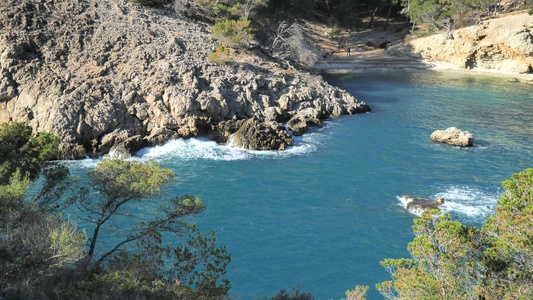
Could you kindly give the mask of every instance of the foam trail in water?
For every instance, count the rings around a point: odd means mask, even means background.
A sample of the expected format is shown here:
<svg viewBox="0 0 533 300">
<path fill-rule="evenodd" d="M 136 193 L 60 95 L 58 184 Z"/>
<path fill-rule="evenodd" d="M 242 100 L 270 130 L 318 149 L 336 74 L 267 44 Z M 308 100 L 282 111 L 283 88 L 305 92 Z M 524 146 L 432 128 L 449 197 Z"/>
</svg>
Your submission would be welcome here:
<svg viewBox="0 0 533 300">
<path fill-rule="evenodd" d="M 476 221 L 481 221 L 493 214 L 496 206 L 496 202 L 499 195 L 499 191 L 487 191 L 476 187 L 466 186 L 449 186 L 442 192 L 437 193 L 428 197 L 430 199 L 437 199 L 440 197 L 444 197 L 444 203 L 441 207 L 442 211 L 450 213 L 460 218 L 464 218 Z M 403 197 L 398 196 L 399 203 L 405 208 L 407 208 L 407 200 Z M 410 210 L 410 212 L 419 216 L 420 216 L 423 211 L 419 210 Z"/>
</svg>

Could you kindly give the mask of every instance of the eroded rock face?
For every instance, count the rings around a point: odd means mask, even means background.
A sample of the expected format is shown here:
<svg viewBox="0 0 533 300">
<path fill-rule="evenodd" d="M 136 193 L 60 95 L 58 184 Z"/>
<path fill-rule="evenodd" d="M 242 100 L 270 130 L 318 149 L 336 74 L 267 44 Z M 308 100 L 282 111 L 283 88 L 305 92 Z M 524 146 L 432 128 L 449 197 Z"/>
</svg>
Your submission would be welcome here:
<svg viewBox="0 0 533 300">
<path fill-rule="evenodd" d="M 430 136 L 431 139 L 438 142 L 445 143 L 452 145 L 467 147 L 473 146 L 474 142 L 474 138 L 473 134 L 472 134 L 467 131 L 462 131 L 459 129 L 454 127 L 450 127 L 445 130 L 437 130 L 433 132 Z"/>
<path fill-rule="evenodd" d="M 283 150 L 294 143 L 294 139 L 292 137 L 285 129 L 283 124 L 275 122 L 261 122 L 254 118 L 244 121 L 240 127 L 231 137 L 231 141 L 233 145 L 246 149 L 257 150 Z"/>
<path fill-rule="evenodd" d="M 449 62 L 460 68 L 468 69 L 475 68 L 504 71 L 518 73 L 533 73 L 533 17 L 525 12 L 485 21 L 478 25 L 456 30 L 453 34 L 453 39 L 448 39 L 445 34 L 439 34 L 412 40 L 406 45 L 393 47 L 389 50 L 389 54 L 400 56 L 410 56 L 417 55 L 429 61 L 442 62 Z"/>
<path fill-rule="evenodd" d="M 227 124 L 254 118 L 258 122 L 286 122 L 303 111 L 310 112 L 317 119 L 369 111 L 369 107 L 342 90 L 326 83 L 320 77 L 302 73 L 291 74 L 252 53 L 246 57 L 246 63 L 235 62 L 225 65 L 209 62 L 208 57 L 218 45 L 210 35 L 211 29 L 208 25 L 190 20 L 174 12 L 172 8 L 149 9 L 136 6 L 125 0 L 46 0 L 5 0 L 0 2 L 0 122 L 26 122 L 37 131 L 48 131 L 60 135 L 65 143 L 62 148 L 66 157 L 80 157 L 103 154 L 111 150 L 133 152 L 141 147 L 160 144 L 172 138 L 202 136 L 213 136 L 221 143 L 241 127 Z"/>
</svg>

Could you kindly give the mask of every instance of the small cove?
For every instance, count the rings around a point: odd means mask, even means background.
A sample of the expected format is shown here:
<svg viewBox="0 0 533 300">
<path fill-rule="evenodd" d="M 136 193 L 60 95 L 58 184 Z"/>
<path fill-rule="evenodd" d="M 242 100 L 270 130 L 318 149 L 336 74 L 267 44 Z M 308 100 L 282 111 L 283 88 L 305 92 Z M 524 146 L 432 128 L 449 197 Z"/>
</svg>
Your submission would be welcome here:
<svg viewBox="0 0 533 300">
<path fill-rule="evenodd" d="M 372 107 L 372 113 L 331 119 L 298 139 L 295 146 L 284 152 L 253 152 L 236 149 L 199 139 L 173 141 L 164 146 L 144 149 L 136 157 L 141 160 L 152 158 L 176 173 L 177 179 L 169 190 L 172 195 L 192 194 L 201 197 L 208 209 L 194 220 L 202 231 L 215 230 L 219 244 L 224 244 L 232 254 L 227 276 L 232 282 L 231 296 L 241 299 L 256 299 L 277 293 L 280 289 L 302 284 L 302 291 L 311 292 L 318 299 L 340 298 L 357 284 L 370 285 L 369 299 L 381 299 L 374 287 L 375 283 L 390 279 L 378 262 L 386 258 L 408 257 L 407 245 L 413 238 L 411 227 L 416 216 L 404 209 L 399 199 L 401 193 L 430 197 L 443 196 L 447 201 L 445 208 L 456 220 L 479 227 L 493 211 L 501 191 L 501 182 L 513 174 L 533 166 L 533 86 L 498 78 L 426 71 L 365 71 L 365 73 L 348 73 L 325 76 L 329 82 L 346 90 Z M 466 149 L 430 142 L 429 137 L 431 131 L 451 126 L 470 131 L 476 138 L 476 147 Z M 82 176 L 97 164 L 94 159 L 67 163 L 73 173 Z M 146 214 L 150 206 L 137 209 Z"/>
</svg>

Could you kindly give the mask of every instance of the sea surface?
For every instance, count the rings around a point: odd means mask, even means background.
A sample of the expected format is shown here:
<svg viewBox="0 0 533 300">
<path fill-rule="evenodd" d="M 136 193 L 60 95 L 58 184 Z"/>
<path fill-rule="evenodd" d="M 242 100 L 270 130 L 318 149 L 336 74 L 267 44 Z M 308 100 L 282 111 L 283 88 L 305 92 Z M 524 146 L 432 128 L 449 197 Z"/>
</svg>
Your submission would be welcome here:
<svg viewBox="0 0 533 300">
<path fill-rule="evenodd" d="M 432 198 L 445 197 L 444 210 L 450 212 L 454 220 L 479 227 L 494 211 L 497 199 L 502 192 L 501 183 L 513 174 L 533 167 L 533 85 L 511 82 L 507 79 L 425 71 L 367 71 L 326 76 L 329 82 L 342 88 L 372 107 L 372 113 L 330 119 L 296 140 L 295 146 L 285 151 L 245 151 L 201 139 L 175 140 L 163 146 L 144 149 L 132 158 L 141 160 L 154 159 L 177 174 L 176 181 L 168 188 L 171 195 L 193 194 L 202 198 L 208 209 L 194 219 L 201 231 L 215 230 L 219 244 L 226 245 L 233 257 L 226 274 L 232 283 L 231 296 L 240 299 L 257 299 L 275 295 L 280 289 L 300 286 L 301 291 L 312 293 L 318 299 L 339 299 L 357 284 L 370 286 L 369 299 L 381 299 L 374 284 L 391 279 L 389 275 L 380 265 L 382 259 L 408 257 L 407 245 L 413 238 L 412 227 L 416 212 L 407 211 L 400 195 L 406 194 Z M 445 129 L 452 126 L 474 133 L 476 147 L 462 148 L 432 142 L 428 137 L 435 129 Z M 99 160 L 86 159 L 67 163 L 73 174 L 84 176 Z M 156 204 L 148 202 L 135 209 L 140 216 L 148 217 Z"/>
</svg>

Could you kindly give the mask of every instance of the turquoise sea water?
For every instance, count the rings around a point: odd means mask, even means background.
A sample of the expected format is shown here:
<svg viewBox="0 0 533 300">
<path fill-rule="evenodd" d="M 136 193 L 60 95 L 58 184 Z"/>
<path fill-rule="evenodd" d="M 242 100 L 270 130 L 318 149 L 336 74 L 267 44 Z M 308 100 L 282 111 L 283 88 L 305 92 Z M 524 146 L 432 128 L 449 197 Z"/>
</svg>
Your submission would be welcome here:
<svg viewBox="0 0 533 300">
<path fill-rule="evenodd" d="M 406 210 L 399 196 L 403 194 L 446 198 L 445 208 L 456 220 L 479 227 L 494 210 L 497 198 L 501 193 L 501 181 L 509 179 L 511 174 L 533 167 L 533 86 L 501 79 L 422 71 L 397 71 L 355 73 L 327 76 L 328 81 L 345 89 L 374 108 L 371 113 L 332 119 L 298 139 L 295 146 L 284 152 L 249 152 L 198 139 L 173 141 L 164 146 L 144 149 L 135 157 L 142 160 L 152 158 L 177 173 L 177 179 L 169 191 L 174 195 L 193 194 L 202 198 L 208 209 L 194 220 L 202 231 L 215 230 L 220 244 L 224 244 L 232 254 L 227 276 L 232 282 L 231 295 L 239 299 L 256 299 L 276 294 L 280 290 L 300 283 L 302 291 L 311 292 L 318 299 L 338 299 L 357 284 L 370 285 L 369 300 L 381 298 L 374 288 L 375 283 L 391 279 L 379 262 L 385 258 L 407 257 L 407 245 L 413 238 L 411 228 L 415 214 Z M 454 126 L 474 133 L 476 147 L 465 149 L 431 142 L 429 136 L 433 130 Z M 69 162 L 73 174 L 84 174 L 97 164 L 96 160 Z M 150 205 L 137 208 L 140 214 L 150 214 Z"/>
</svg>

